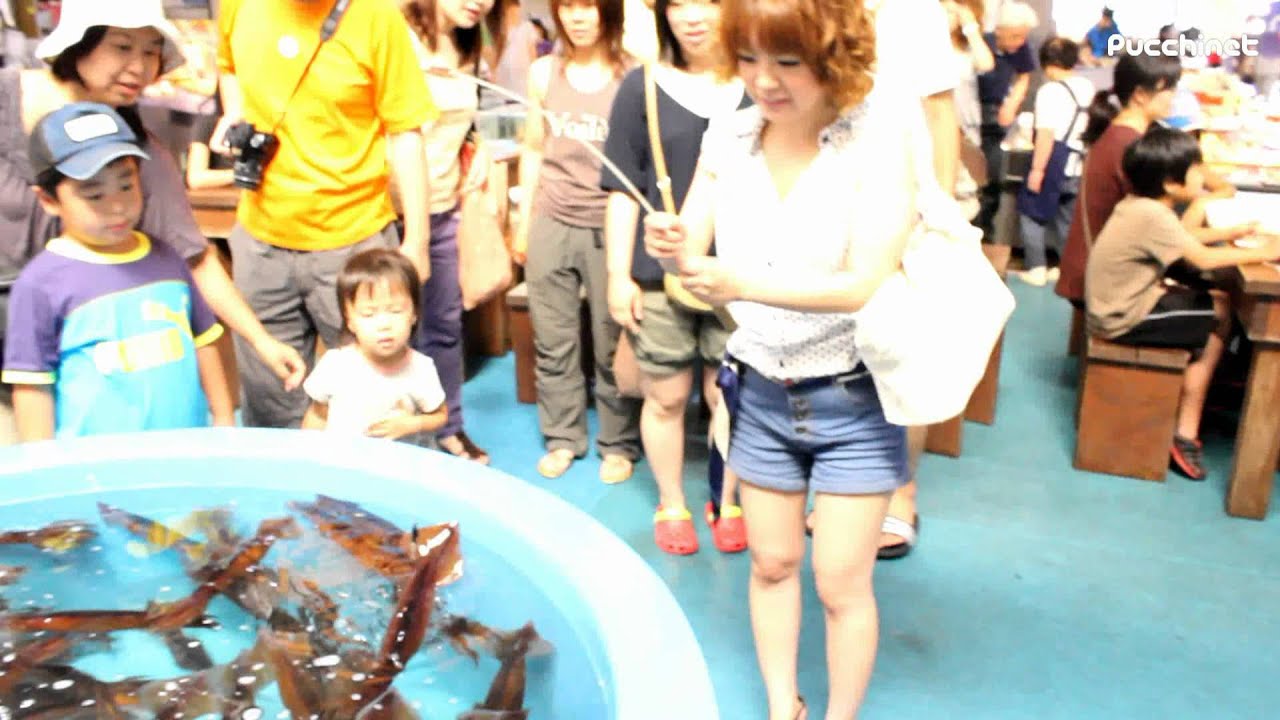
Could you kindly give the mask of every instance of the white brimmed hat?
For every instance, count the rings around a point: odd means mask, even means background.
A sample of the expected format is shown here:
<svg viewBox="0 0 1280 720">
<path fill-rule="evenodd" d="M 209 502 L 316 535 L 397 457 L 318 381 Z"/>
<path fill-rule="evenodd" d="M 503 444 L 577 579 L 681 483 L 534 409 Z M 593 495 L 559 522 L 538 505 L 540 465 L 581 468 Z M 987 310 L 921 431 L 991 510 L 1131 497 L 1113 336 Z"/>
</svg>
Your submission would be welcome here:
<svg viewBox="0 0 1280 720">
<path fill-rule="evenodd" d="M 94 26 L 102 26 L 129 29 L 148 27 L 155 28 L 164 38 L 161 74 L 167 73 L 184 64 L 185 58 L 180 50 L 181 34 L 165 16 L 161 0 L 62 0 L 59 24 L 37 47 L 36 54 L 40 58 L 50 63 L 66 50 L 82 40 L 86 32 Z"/>
</svg>

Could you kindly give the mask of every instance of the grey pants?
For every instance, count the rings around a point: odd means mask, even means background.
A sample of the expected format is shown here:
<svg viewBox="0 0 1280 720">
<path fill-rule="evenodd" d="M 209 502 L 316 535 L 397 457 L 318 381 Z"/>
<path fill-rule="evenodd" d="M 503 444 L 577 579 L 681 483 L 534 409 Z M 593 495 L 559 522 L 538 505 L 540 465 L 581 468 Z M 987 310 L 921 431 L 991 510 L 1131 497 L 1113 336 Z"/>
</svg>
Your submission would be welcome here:
<svg viewBox="0 0 1280 720">
<path fill-rule="evenodd" d="M 607 301 L 607 276 L 602 230 L 565 225 L 545 215 L 535 215 L 530 230 L 526 275 L 536 355 L 536 386 L 540 426 L 548 450 L 569 449 L 579 458 L 586 454 L 588 445 L 586 380 L 580 368 L 580 289 L 584 284 L 589 306 L 594 358 L 595 394 L 599 423 L 597 447 L 601 455 L 616 454 L 635 461 L 640 455 L 638 420 L 639 402 L 619 395 L 611 366 L 621 329 L 609 316 Z"/>
<path fill-rule="evenodd" d="M 340 345 L 343 331 L 335 281 L 349 257 L 367 249 L 399 247 L 399 237 L 394 225 L 389 225 L 379 233 L 355 244 L 338 249 L 312 252 L 283 249 L 257 240 L 237 223 L 228 240 L 232 255 L 234 283 L 271 336 L 298 350 L 309 370 L 314 366 L 317 336 L 329 349 Z M 281 382 L 241 337 L 235 336 L 236 355 L 242 390 L 242 422 L 249 427 L 299 427 L 310 402 L 302 388 L 286 393 Z"/>
</svg>

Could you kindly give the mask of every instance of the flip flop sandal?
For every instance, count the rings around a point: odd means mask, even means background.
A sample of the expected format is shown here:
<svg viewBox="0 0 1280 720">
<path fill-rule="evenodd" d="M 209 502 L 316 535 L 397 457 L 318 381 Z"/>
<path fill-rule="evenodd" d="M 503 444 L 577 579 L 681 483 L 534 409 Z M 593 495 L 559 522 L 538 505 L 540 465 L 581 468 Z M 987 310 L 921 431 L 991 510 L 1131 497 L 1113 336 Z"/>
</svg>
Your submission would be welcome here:
<svg viewBox="0 0 1280 720">
<path fill-rule="evenodd" d="M 600 480 L 606 484 L 617 484 L 627 480 L 633 475 L 634 463 L 629 459 L 620 455 L 605 455 L 600 466 L 599 475 Z"/>
<path fill-rule="evenodd" d="M 461 431 L 450 437 L 456 440 L 461 447 L 461 453 L 450 448 L 444 443 L 438 442 L 440 449 L 454 456 L 473 461 L 483 465 L 488 465 L 490 462 L 490 457 L 486 452 L 474 444 L 465 432 Z"/>
<path fill-rule="evenodd" d="M 455 436 L 461 443 L 468 456 L 474 461 L 483 465 L 489 465 L 491 459 L 488 453 L 475 444 L 464 431 L 459 431 Z"/>
<path fill-rule="evenodd" d="M 713 542 L 718 550 L 725 553 L 736 553 L 747 549 L 747 539 L 742 510 L 740 506 L 732 505 L 722 505 L 718 519 L 716 516 L 713 503 L 708 500 L 705 510 L 705 518 L 712 532 Z"/>
<path fill-rule="evenodd" d="M 899 559 L 909 554 L 918 540 L 919 526 L 919 517 L 917 513 L 910 524 L 897 517 L 886 515 L 881 528 L 882 533 L 892 534 L 904 538 L 904 542 L 882 547 L 877 550 L 877 559 Z"/>
<path fill-rule="evenodd" d="M 566 472 L 576 459 L 571 451 L 563 449 L 549 451 L 538 461 L 537 468 L 538 473 L 548 479 L 556 479 L 560 477 Z"/>
<path fill-rule="evenodd" d="M 660 506 L 654 516 L 654 535 L 657 546 L 666 553 L 677 555 L 688 555 L 698 552 L 699 544 L 689 511 L 684 507 L 665 509 Z"/>
</svg>

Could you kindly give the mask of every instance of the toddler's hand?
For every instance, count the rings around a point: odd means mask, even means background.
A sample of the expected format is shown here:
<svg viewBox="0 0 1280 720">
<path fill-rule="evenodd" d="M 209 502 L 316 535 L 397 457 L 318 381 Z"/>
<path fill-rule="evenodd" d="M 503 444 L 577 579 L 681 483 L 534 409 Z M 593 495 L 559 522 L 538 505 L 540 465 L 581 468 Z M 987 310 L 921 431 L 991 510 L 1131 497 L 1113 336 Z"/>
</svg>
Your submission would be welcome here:
<svg viewBox="0 0 1280 720">
<path fill-rule="evenodd" d="M 415 415 L 395 415 L 373 423 L 364 433 L 370 437 L 376 437 L 396 440 L 421 431 L 421 424 Z"/>
</svg>

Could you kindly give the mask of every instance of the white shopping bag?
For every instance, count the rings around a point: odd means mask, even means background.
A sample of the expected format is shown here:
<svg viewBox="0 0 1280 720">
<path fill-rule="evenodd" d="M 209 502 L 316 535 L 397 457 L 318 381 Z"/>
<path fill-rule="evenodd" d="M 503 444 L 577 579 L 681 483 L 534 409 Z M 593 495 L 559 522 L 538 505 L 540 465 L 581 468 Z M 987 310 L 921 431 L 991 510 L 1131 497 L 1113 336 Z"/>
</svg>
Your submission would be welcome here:
<svg viewBox="0 0 1280 720">
<path fill-rule="evenodd" d="M 948 420 L 962 413 L 984 374 L 991 352 L 1015 306 L 1013 297 L 980 248 L 981 231 L 965 222 L 936 218 L 919 223 L 905 250 L 901 270 L 887 279 L 857 315 L 855 343 L 859 356 L 872 375 L 887 421 L 902 426 L 926 425 Z"/>
</svg>

